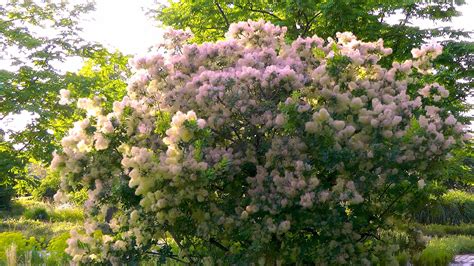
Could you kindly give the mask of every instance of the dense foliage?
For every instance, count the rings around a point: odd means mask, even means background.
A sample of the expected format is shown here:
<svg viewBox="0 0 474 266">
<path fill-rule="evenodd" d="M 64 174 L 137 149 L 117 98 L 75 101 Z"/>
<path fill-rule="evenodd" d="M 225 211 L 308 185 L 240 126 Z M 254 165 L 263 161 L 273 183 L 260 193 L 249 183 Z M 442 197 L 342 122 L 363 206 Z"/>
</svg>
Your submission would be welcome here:
<svg viewBox="0 0 474 266">
<path fill-rule="evenodd" d="M 365 264 L 371 262 L 390 263 L 399 247 L 379 240 L 382 229 L 393 229 L 392 218 L 402 217 L 421 197 L 425 184 L 437 179 L 451 150 L 462 145 L 463 126 L 446 107 L 450 92 L 437 82 L 426 83 L 432 76 L 430 61 L 443 53 L 440 45 L 426 45 L 411 51 L 414 59 L 392 63 L 388 69 L 377 63 L 393 51 L 383 46 L 383 41 L 361 42 L 350 33 L 337 33 L 337 40 L 315 37 L 299 38 L 289 44 L 285 42 L 286 28 L 259 21 L 231 24 L 225 40 L 201 45 L 184 43 L 193 35 L 185 31 L 169 31 L 159 53 L 133 60 L 136 71 L 127 88 L 127 96 L 113 104 L 112 112 L 103 109 L 102 99 L 77 99 L 77 106 L 87 111 L 87 118 L 76 122 L 62 142 L 62 150 L 55 154 L 52 165 L 62 175 L 62 190 L 89 187 L 89 198 L 85 205 L 88 217 L 83 233 L 73 231 L 67 250 L 75 262 L 96 263 L 138 260 L 151 254 L 187 262 L 240 263 L 261 261 L 267 263 L 346 263 Z M 68 103 L 75 101 L 65 93 L 60 101 Z M 60 191 L 55 198 L 61 201 L 66 195 Z M 173 253 L 172 242 L 180 249 Z"/>
</svg>

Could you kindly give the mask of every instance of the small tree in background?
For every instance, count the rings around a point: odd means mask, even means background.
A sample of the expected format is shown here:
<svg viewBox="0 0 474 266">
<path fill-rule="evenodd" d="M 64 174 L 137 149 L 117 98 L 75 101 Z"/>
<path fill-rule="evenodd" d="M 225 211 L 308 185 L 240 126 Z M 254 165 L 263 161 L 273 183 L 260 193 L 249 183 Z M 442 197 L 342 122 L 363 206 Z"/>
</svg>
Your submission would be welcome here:
<svg viewBox="0 0 474 266">
<path fill-rule="evenodd" d="M 132 261 L 155 255 L 191 263 L 288 263 L 345 264 L 390 263 L 403 246 L 398 246 L 390 239 L 382 239 L 386 231 L 395 229 L 394 218 L 405 218 L 411 207 L 422 199 L 425 184 L 437 179 L 451 150 L 462 145 L 463 125 L 444 107 L 450 92 L 437 83 L 425 83 L 431 72 L 431 61 L 443 52 L 439 45 L 428 45 L 412 50 L 413 59 L 394 63 L 387 69 L 377 63 L 392 52 L 382 42 L 361 42 L 350 33 L 337 33 L 337 40 L 315 37 L 299 38 L 289 44 L 285 43 L 286 28 L 259 21 L 232 23 L 224 41 L 201 44 L 184 44 L 193 34 L 185 31 L 170 31 L 166 34 L 167 42 L 161 46 L 163 53 L 133 60 L 137 74 L 130 80 L 124 100 L 113 103 L 113 112 L 105 113 L 101 98 L 78 100 L 77 105 L 87 111 L 87 118 L 78 121 L 62 141 L 62 150 L 56 153 L 51 164 L 61 174 L 63 190 L 80 186 L 89 187 L 89 198 L 85 207 L 88 217 L 83 233 L 73 232 L 67 250 L 75 262 L 94 263 Z M 65 194 L 59 191 L 55 198 L 60 201 Z M 421 243 L 412 236 L 411 243 Z"/>
</svg>

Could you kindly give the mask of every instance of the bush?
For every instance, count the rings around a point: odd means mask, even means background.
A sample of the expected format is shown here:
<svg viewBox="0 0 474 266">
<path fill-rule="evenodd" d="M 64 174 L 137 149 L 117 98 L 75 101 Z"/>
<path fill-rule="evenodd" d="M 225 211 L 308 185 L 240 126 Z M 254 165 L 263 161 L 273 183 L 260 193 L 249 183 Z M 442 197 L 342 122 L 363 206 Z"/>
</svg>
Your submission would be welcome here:
<svg viewBox="0 0 474 266">
<path fill-rule="evenodd" d="M 69 200 L 74 204 L 77 206 L 83 206 L 86 201 L 88 197 L 87 189 L 83 188 L 84 189 L 77 190 L 69 193 Z"/>
<path fill-rule="evenodd" d="M 60 179 L 58 175 L 54 173 L 49 173 L 45 178 L 41 179 L 39 186 L 38 186 L 34 189 L 32 193 L 33 197 L 37 200 L 46 201 L 53 201 L 53 198 L 56 193 L 59 189 L 60 185 Z"/>
<path fill-rule="evenodd" d="M 14 194 L 14 192 L 12 188 L 7 186 L 1 185 L 0 186 L 0 210 L 3 210 L 10 209 L 11 205 L 11 201 Z"/>
<path fill-rule="evenodd" d="M 410 256 L 407 252 L 403 252 L 401 253 L 396 256 L 398 264 L 398 265 L 403 266 L 410 265 L 408 264 L 410 261 Z"/>
<path fill-rule="evenodd" d="M 45 209 L 47 208 L 39 207 L 34 207 L 30 209 L 27 209 L 24 213 L 24 217 L 28 219 L 37 220 L 42 220 L 44 221 L 49 219 L 49 215 L 47 210 Z"/>
<path fill-rule="evenodd" d="M 52 209 L 49 214 L 51 221 L 56 222 L 64 221 L 71 222 L 79 222 L 84 220 L 84 217 L 82 209 L 74 208 L 57 208 L 53 210 Z"/>
<path fill-rule="evenodd" d="M 47 263 L 49 265 L 63 265 L 67 264 L 67 262 L 71 260 L 71 258 L 65 251 L 68 246 L 66 241 L 70 236 L 69 232 L 66 232 L 53 238 L 49 243 L 47 249 L 50 255 L 48 258 Z"/>
<path fill-rule="evenodd" d="M 448 265 L 453 260 L 455 255 L 473 253 L 474 251 L 474 238 L 467 236 L 449 236 L 451 237 L 439 238 L 433 238 L 429 243 L 425 250 L 414 260 L 414 266 L 443 266 Z"/>
<path fill-rule="evenodd" d="M 474 194 L 468 192 L 457 190 L 450 190 L 424 208 L 416 212 L 414 216 L 418 222 L 426 224 L 454 224 L 469 223 L 474 221 Z"/>
<path fill-rule="evenodd" d="M 4 232 L 0 234 L 0 261 L 6 261 L 6 255 L 7 251 L 12 245 L 16 246 L 16 254 L 20 256 L 24 255 L 27 251 L 36 250 L 40 247 L 38 243 L 33 236 L 28 239 L 18 232 Z"/>
<path fill-rule="evenodd" d="M 425 184 L 438 179 L 450 151 L 463 145 L 464 126 L 447 110 L 449 91 L 439 84 L 425 82 L 433 79 L 430 61 L 443 52 L 439 45 L 427 45 L 412 51 L 413 60 L 389 64 L 388 70 L 378 63 L 392 52 L 381 41 L 370 43 L 361 42 L 350 33 L 337 33 L 337 39 L 324 40 L 316 36 L 286 43 L 284 28 L 260 21 L 233 23 L 224 41 L 199 45 L 185 43 L 191 32 L 169 30 L 162 48 L 166 55 L 156 54 L 133 60 L 136 72 L 127 89 L 127 96 L 120 102 L 106 103 L 103 98 L 78 99 L 77 105 L 87 117 L 77 122 L 61 142 L 63 149 L 55 154 L 51 166 L 61 174 L 61 184 L 88 188 L 88 200 L 84 203 L 88 219 L 84 224 L 84 233 L 72 233 L 68 253 L 81 263 L 87 264 L 137 260 L 148 257 L 150 252 L 194 264 L 341 264 L 387 264 L 396 262 L 396 239 L 385 242 L 380 240 L 380 231 L 394 229 L 390 218 L 403 218 L 423 197 Z M 176 254 L 167 244 L 169 235 L 180 250 Z M 408 242 L 416 242 L 415 234 L 407 234 Z"/>
</svg>

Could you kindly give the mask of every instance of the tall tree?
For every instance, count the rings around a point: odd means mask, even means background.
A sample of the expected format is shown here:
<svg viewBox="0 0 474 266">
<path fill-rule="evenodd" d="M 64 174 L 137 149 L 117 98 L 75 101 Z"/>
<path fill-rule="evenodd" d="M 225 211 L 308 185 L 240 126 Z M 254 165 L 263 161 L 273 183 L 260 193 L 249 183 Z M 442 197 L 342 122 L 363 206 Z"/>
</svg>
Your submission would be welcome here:
<svg viewBox="0 0 474 266">
<path fill-rule="evenodd" d="M 8 0 L 5 4 L 0 6 L 0 55 L 4 63 L 0 67 L 0 120 L 10 119 L 12 115 L 27 112 L 33 115 L 33 120 L 23 130 L 7 132 L 3 129 L 0 147 L 0 183 L 12 185 L 17 180 L 25 177 L 25 166 L 30 162 L 49 163 L 53 150 L 58 146 L 58 142 L 67 130 L 78 111 L 73 105 L 62 105 L 58 103 L 60 90 L 67 89 L 73 97 L 85 97 L 93 95 L 102 95 L 111 100 L 121 98 L 125 90 L 125 81 L 128 71 L 126 64 L 129 58 L 117 52 L 112 54 L 99 45 L 85 41 L 80 36 L 79 20 L 94 8 L 94 2 L 84 1 L 79 4 L 73 4 L 63 1 Z M 84 68 L 78 73 L 65 72 L 60 68 L 73 57 L 82 57 L 86 62 Z"/>
</svg>

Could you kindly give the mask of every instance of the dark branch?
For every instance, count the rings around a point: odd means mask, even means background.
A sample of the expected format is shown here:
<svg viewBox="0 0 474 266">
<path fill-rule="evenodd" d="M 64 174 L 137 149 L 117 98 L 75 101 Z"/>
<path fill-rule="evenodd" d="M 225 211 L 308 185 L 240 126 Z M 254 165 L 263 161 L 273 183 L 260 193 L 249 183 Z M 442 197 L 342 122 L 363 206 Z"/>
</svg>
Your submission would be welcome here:
<svg viewBox="0 0 474 266">
<path fill-rule="evenodd" d="M 176 255 L 168 255 L 170 256 L 166 256 L 166 257 L 177 261 L 185 264 L 189 264 L 189 262 L 187 262 L 178 258 Z M 161 255 L 160 253 L 151 251 L 146 251 L 145 253 L 153 255 Z"/>
<path fill-rule="evenodd" d="M 303 231 L 308 232 L 315 236 L 319 235 L 317 231 L 314 229 L 310 227 L 306 227 L 302 229 Z"/>
<path fill-rule="evenodd" d="M 214 2 L 216 5 L 226 24 L 227 28 L 231 25 L 230 24 L 223 10 L 218 2 L 218 0 L 215 0 Z"/>
<path fill-rule="evenodd" d="M 181 240 L 178 237 L 172 230 L 168 230 L 168 231 L 172 237 L 175 242 L 181 250 L 185 251 L 187 249 L 181 244 Z M 194 262 L 191 257 L 188 256 L 188 258 L 190 261 L 190 263 L 194 263 Z"/>
<path fill-rule="evenodd" d="M 210 243 L 218 247 L 222 250 L 226 252 L 230 251 L 229 250 L 229 249 L 221 244 L 222 243 L 216 242 L 218 241 L 214 238 L 210 238 Z"/>
<path fill-rule="evenodd" d="M 386 215 L 392 206 L 405 196 L 408 191 L 412 188 L 412 185 L 410 185 L 404 190 L 403 191 L 399 196 L 394 199 L 384 211 L 380 214 L 378 218 L 381 219 Z"/>
<path fill-rule="evenodd" d="M 369 232 L 362 233 L 360 238 L 356 241 L 359 242 L 366 240 L 368 237 L 372 237 L 380 241 L 384 242 L 386 241 L 382 241 L 380 237 L 376 235 L 376 234 L 369 231 Z"/>
<path fill-rule="evenodd" d="M 306 34 L 309 30 L 311 26 L 311 25 L 314 21 L 322 12 L 320 12 L 322 11 L 318 12 L 307 22 L 304 30 L 302 36 L 306 35 Z"/>
<path fill-rule="evenodd" d="M 264 10 L 260 10 L 251 8 L 252 7 L 247 7 L 235 4 L 235 6 L 236 6 L 242 9 L 254 12 L 265 14 L 269 15 L 281 21 L 284 20 L 282 19 L 276 15 L 268 11 Z"/>
<path fill-rule="evenodd" d="M 383 23 L 384 21 L 385 15 L 385 11 L 382 11 L 381 15 L 380 16 L 380 21 L 378 22 Z"/>
</svg>

